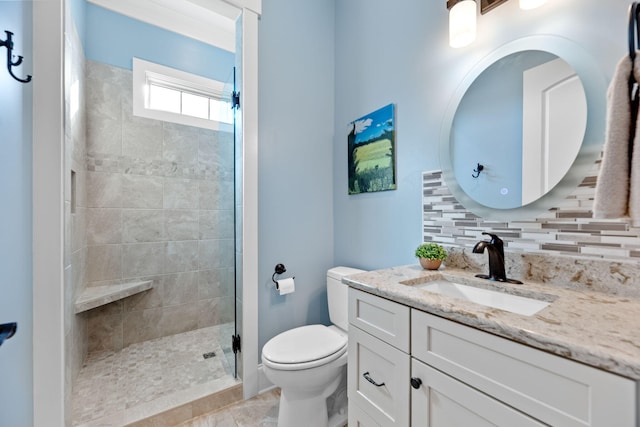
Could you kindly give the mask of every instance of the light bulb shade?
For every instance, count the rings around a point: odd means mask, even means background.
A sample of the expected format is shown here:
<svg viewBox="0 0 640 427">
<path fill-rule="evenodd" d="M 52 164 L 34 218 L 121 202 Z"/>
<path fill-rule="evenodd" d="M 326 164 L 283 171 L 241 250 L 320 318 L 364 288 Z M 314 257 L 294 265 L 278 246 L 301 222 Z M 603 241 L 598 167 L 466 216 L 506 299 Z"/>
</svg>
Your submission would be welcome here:
<svg viewBox="0 0 640 427">
<path fill-rule="evenodd" d="M 449 16 L 449 32 L 450 46 L 454 48 L 458 48 L 466 46 L 472 43 L 476 37 L 476 17 L 477 7 L 474 0 L 462 0 L 457 3 L 450 9 Z"/>
<path fill-rule="evenodd" d="M 534 9 L 546 3 L 546 0 L 519 0 L 519 5 L 521 9 L 526 10 Z"/>
</svg>

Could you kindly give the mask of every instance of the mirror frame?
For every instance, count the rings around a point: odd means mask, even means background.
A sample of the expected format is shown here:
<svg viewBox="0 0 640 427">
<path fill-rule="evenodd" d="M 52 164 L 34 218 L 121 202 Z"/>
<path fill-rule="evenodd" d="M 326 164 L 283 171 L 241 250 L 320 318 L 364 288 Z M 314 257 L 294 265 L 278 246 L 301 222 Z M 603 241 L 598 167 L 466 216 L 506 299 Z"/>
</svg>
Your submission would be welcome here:
<svg viewBox="0 0 640 427">
<path fill-rule="evenodd" d="M 556 206 L 576 189 L 594 165 L 601 151 L 605 137 L 606 109 L 606 96 L 607 86 L 605 77 L 596 61 L 578 44 L 568 39 L 559 36 L 545 35 L 537 35 L 522 38 L 506 43 L 489 54 L 470 70 L 454 93 L 445 111 L 440 138 L 440 162 L 444 180 L 451 192 L 466 209 L 483 218 L 493 220 L 533 220 L 540 214 Z M 450 144 L 451 129 L 457 109 L 466 92 L 480 74 L 497 61 L 509 55 L 526 50 L 546 51 L 563 59 L 575 69 L 582 82 L 587 100 L 587 123 L 584 136 L 580 150 L 570 169 L 555 187 L 535 201 L 517 208 L 505 209 L 490 208 L 477 202 L 465 193 L 456 181 L 451 157 Z"/>
</svg>

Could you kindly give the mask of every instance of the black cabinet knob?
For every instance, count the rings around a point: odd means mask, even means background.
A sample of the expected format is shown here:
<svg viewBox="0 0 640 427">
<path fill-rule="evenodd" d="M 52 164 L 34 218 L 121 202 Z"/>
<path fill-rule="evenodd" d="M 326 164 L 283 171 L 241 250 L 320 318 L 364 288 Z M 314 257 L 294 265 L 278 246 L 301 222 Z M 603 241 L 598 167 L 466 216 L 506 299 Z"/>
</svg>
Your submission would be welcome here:
<svg viewBox="0 0 640 427">
<path fill-rule="evenodd" d="M 411 386 L 415 389 L 419 389 L 422 384 L 422 380 L 420 378 L 414 377 L 410 379 Z"/>
</svg>

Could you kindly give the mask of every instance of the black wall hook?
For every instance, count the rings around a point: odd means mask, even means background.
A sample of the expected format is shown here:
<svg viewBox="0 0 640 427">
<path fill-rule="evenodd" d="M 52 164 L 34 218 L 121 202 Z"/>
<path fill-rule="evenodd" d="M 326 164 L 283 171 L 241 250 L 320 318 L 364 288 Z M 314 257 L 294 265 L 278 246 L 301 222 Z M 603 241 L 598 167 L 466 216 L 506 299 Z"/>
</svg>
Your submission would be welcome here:
<svg viewBox="0 0 640 427">
<path fill-rule="evenodd" d="M 484 167 L 482 164 L 478 163 L 476 169 L 473 170 L 474 174 L 472 174 L 473 179 L 474 178 L 478 178 L 481 172 L 483 171 Z"/>
<path fill-rule="evenodd" d="M 0 47 L 7 47 L 7 69 L 10 75 L 16 80 L 22 83 L 26 83 L 31 82 L 32 76 L 28 74 L 26 79 L 22 79 L 16 76 L 13 72 L 12 68 L 21 64 L 23 60 L 23 56 L 17 56 L 18 59 L 15 62 L 12 60 L 13 56 L 13 48 L 14 44 L 12 39 L 13 33 L 5 30 L 6 36 L 7 36 L 6 40 L 0 40 Z"/>
<path fill-rule="evenodd" d="M 1 346 L 3 342 L 7 339 L 11 338 L 16 333 L 17 329 L 17 325 L 16 321 L 11 323 L 1 324 L 0 327 L 0 346 Z"/>
</svg>

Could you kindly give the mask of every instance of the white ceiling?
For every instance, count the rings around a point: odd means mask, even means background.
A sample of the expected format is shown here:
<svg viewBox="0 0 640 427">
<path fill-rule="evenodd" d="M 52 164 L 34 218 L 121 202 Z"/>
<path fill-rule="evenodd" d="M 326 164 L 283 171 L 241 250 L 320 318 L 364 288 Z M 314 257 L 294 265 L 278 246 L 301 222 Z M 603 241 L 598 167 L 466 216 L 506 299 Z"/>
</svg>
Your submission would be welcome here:
<svg viewBox="0 0 640 427">
<path fill-rule="evenodd" d="M 172 31 L 231 52 L 235 52 L 235 22 L 242 10 L 222 0 L 86 0 L 91 3 L 135 19 Z"/>
</svg>

